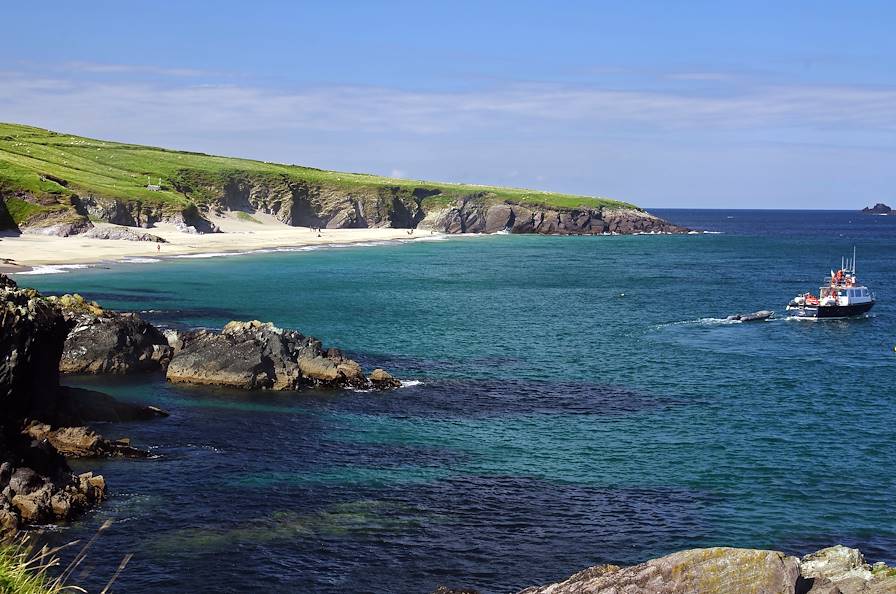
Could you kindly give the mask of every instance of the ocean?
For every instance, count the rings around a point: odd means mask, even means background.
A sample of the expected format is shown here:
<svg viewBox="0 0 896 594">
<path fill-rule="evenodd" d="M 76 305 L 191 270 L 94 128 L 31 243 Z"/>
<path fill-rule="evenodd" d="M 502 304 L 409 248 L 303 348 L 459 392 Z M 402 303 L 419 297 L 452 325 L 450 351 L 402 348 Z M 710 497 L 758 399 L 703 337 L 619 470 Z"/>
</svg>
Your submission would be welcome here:
<svg viewBox="0 0 896 594">
<path fill-rule="evenodd" d="M 870 561 L 896 562 L 896 218 L 844 212 L 654 210 L 673 222 L 715 232 L 701 235 L 568 237 L 494 235 L 386 245 L 109 265 L 18 279 L 48 293 L 77 292 L 108 307 L 138 312 L 161 326 L 218 328 L 231 319 L 258 319 L 301 330 L 345 351 L 369 369 L 381 365 L 407 383 L 395 392 L 250 393 L 166 385 L 163 377 L 67 378 L 68 384 L 100 389 L 123 399 L 154 404 L 171 411 L 169 419 L 97 426 L 108 437 L 127 436 L 157 456 L 150 460 L 89 460 L 74 465 L 104 474 L 110 489 L 109 501 L 74 525 L 49 533 L 56 544 L 91 537 L 108 518 L 116 522 L 98 538 L 77 581 L 98 591 L 126 552 L 135 554 L 115 588 L 128 593 L 175 591 L 431 592 L 439 583 L 497 593 L 556 580 L 598 563 L 632 564 L 685 548 L 721 545 L 772 548 L 799 555 L 836 543 L 859 547 Z M 855 320 L 727 322 L 725 316 L 771 308 L 780 315 L 795 294 L 814 290 L 856 246 L 858 276 L 879 299 L 869 316 Z"/>
</svg>

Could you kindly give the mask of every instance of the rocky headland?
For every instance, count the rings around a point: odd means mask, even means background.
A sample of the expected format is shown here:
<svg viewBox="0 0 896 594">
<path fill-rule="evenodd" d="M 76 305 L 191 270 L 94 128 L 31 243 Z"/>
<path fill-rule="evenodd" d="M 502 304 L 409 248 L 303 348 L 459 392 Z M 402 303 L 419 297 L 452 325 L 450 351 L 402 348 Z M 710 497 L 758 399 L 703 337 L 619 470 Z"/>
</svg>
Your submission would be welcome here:
<svg viewBox="0 0 896 594">
<path fill-rule="evenodd" d="M 688 229 L 666 222 L 631 204 L 612 199 L 482 185 L 438 183 L 339 172 L 123 144 L 75 136 L 14 124 L 0 124 L 0 231 L 20 233 L 158 242 L 161 238 L 132 228 L 148 229 L 165 222 L 186 233 L 215 233 L 221 230 L 214 221 L 219 214 L 236 213 L 244 220 L 265 223 L 255 217 L 268 217 L 287 226 L 334 229 L 386 228 L 438 230 L 447 233 L 494 233 L 580 234 L 685 233 Z M 95 223 L 114 224 L 114 228 L 95 228 Z M 77 159 L 81 166 L 73 168 L 68 159 Z"/>
<path fill-rule="evenodd" d="M 560 582 L 526 588 L 517 594 L 891 594 L 896 592 L 896 569 L 882 563 L 868 564 L 859 550 L 836 545 L 799 558 L 776 551 L 722 547 L 686 550 L 629 567 L 606 564 L 587 568 Z M 473 588 L 454 589 L 442 586 L 432 594 L 477 594 Z"/>
</svg>

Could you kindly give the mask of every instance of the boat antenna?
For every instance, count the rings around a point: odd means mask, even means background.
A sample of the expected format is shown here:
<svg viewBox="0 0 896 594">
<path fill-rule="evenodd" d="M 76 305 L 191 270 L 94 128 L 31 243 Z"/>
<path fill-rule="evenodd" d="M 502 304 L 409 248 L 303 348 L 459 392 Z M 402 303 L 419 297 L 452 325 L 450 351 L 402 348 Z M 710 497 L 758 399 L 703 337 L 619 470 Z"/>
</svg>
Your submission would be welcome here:
<svg viewBox="0 0 896 594">
<path fill-rule="evenodd" d="M 854 245 L 853 255 L 852 266 L 852 274 L 855 275 L 856 265 L 856 246 Z"/>
</svg>

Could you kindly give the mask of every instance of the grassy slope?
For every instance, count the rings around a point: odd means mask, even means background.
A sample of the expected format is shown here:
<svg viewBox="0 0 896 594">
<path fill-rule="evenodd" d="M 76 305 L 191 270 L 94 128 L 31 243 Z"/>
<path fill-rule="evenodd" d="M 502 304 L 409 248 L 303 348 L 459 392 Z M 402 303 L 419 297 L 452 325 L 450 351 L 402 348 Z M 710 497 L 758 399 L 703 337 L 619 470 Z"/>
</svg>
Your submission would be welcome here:
<svg viewBox="0 0 896 594">
<path fill-rule="evenodd" d="M 482 193 L 490 200 L 559 208 L 615 206 L 637 208 L 632 205 L 614 200 L 513 188 L 460 184 L 437 183 L 322 170 L 291 165 L 285 165 L 104 141 L 57 133 L 28 126 L 0 123 L 0 194 L 24 190 L 42 198 L 44 206 L 13 204 L 10 210 L 17 222 L 33 214 L 35 208 L 53 208 L 53 200 L 63 204 L 71 194 L 91 194 L 96 196 L 159 203 L 175 208 L 185 207 L 189 200 L 171 186 L 176 182 L 187 180 L 195 187 L 199 180 L 222 179 L 234 173 L 256 177 L 277 177 L 333 189 L 372 189 L 394 187 L 410 190 L 421 188 L 439 190 L 439 194 L 426 199 L 425 206 L 431 208 L 449 204 L 460 196 Z M 155 184 L 162 177 L 163 191 L 153 192 L 145 189 L 148 175 Z"/>
</svg>

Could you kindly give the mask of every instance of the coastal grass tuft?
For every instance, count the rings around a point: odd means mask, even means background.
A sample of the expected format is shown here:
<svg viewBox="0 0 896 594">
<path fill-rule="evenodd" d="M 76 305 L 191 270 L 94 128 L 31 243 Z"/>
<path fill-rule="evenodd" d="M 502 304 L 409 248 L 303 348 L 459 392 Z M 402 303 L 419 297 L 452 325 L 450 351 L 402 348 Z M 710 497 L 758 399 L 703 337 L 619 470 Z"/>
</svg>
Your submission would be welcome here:
<svg viewBox="0 0 896 594">
<path fill-rule="evenodd" d="M 51 569 L 60 565 L 57 555 L 58 549 L 42 549 L 36 552 L 26 540 L 22 539 L 13 543 L 0 545 L 0 594 L 54 594 L 58 593 L 85 590 L 72 586 L 65 586 L 59 578 L 50 576 Z"/>
</svg>

